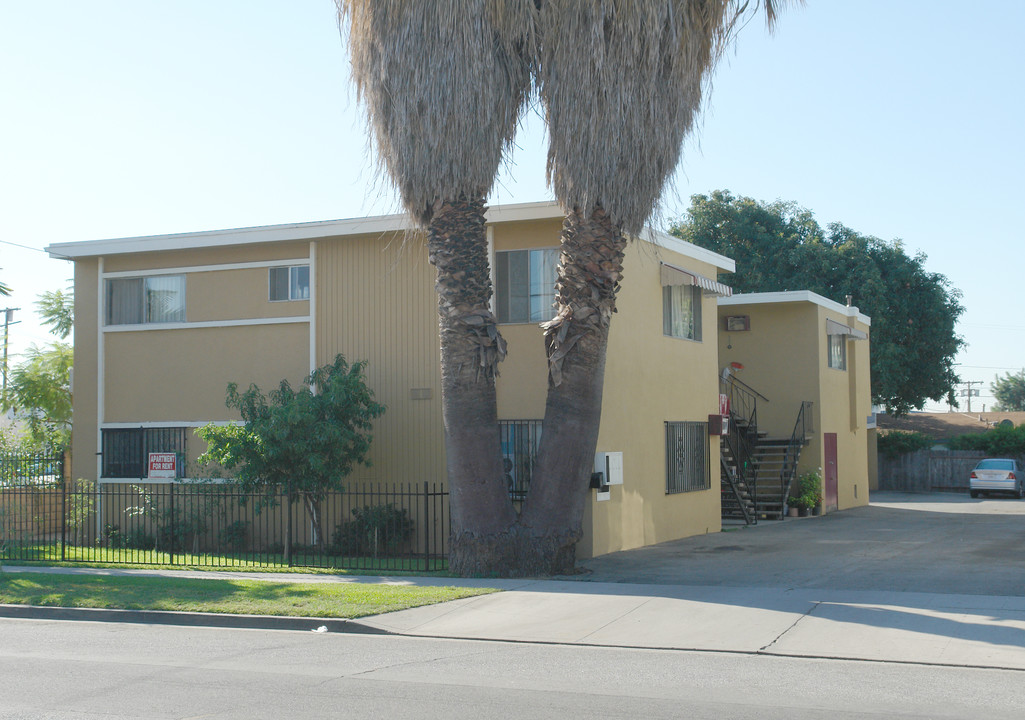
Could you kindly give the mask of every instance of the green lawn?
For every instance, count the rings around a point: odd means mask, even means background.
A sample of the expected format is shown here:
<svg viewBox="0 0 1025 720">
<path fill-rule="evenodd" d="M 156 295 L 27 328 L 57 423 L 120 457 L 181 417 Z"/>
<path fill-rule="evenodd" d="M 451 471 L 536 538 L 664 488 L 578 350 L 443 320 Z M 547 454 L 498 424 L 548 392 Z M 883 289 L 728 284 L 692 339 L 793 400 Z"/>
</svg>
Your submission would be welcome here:
<svg viewBox="0 0 1025 720">
<path fill-rule="evenodd" d="M 297 552 L 293 553 L 293 567 L 286 566 L 282 553 L 246 553 L 235 555 L 208 553 L 195 554 L 182 552 L 175 553 L 173 567 L 170 554 L 162 551 L 121 548 L 66 546 L 62 562 L 60 546 L 47 544 L 8 548 L 0 559 L 0 563 L 17 564 L 36 562 L 47 565 L 63 565 L 82 567 L 109 567 L 130 565 L 136 567 L 235 569 L 240 570 L 266 570 L 278 572 L 300 571 L 309 572 L 310 567 L 324 567 L 323 565 L 309 566 L 304 563 L 317 562 L 327 564 L 326 570 L 333 572 L 345 570 L 358 573 L 405 572 L 420 574 L 444 574 L 447 570 L 447 562 L 444 558 L 392 557 L 360 557 L 320 555 Z"/>
<path fill-rule="evenodd" d="M 336 618 L 356 618 L 494 592 L 488 588 L 418 587 L 356 583 L 285 583 L 254 580 L 238 580 L 150 577 L 73 576 L 0 572 L 0 603 L 59 607 L 132 609 Z"/>
</svg>

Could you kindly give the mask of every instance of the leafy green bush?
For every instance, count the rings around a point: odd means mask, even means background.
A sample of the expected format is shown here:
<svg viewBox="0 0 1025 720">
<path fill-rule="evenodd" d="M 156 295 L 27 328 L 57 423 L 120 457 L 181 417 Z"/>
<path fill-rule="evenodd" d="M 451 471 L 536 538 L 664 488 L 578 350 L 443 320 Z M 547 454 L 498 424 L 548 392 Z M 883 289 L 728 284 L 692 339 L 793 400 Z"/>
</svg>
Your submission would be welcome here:
<svg viewBox="0 0 1025 720">
<path fill-rule="evenodd" d="M 1019 425 L 1015 427 L 999 425 L 997 427 L 982 433 L 963 435 L 954 438 L 948 443 L 948 447 L 953 450 L 970 450 L 981 451 L 991 456 L 1025 456 L 1025 425 Z"/>
<path fill-rule="evenodd" d="M 788 499 L 788 506 L 798 508 L 811 509 L 821 504 L 822 500 L 822 481 L 820 472 L 817 470 L 804 473 L 799 476 L 796 487 L 792 489 L 791 495 Z"/>
<path fill-rule="evenodd" d="M 878 451 L 887 457 L 892 459 L 902 455 L 930 448 L 936 443 L 930 435 L 919 432 L 910 432 L 893 430 L 878 435 Z"/>
<path fill-rule="evenodd" d="M 338 554 L 377 554 L 380 550 L 393 551 L 412 537 L 414 524 L 406 509 L 396 508 L 392 503 L 383 506 L 356 508 L 352 510 L 353 520 L 339 524 L 333 533 L 329 551 Z"/>
</svg>

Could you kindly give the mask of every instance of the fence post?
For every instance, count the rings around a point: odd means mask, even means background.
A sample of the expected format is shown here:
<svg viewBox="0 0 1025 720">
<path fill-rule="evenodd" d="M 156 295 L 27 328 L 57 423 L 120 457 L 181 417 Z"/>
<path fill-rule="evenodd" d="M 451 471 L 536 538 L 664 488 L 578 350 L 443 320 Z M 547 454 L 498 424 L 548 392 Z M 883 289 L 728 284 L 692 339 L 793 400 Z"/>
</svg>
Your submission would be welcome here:
<svg viewBox="0 0 1025 720">
<path fill-rule="evenodd" d="M 61 497 L 61 516 L 62 520 L 61 525 L 61 561 L 65 563 L 66 559 L 67 510 L 67 482 L 64 476 L 64 461 L 62 456 L 60 466 L 61 480 L 60 478 L 62 492 Z"/>
<path fill-rule="evenodd" d="M 432 556 L 430 538 L 430 509 L 428 496 L 429 486 L 428 481 L 424 481 L 423 486 L 423 501 L 422 505 L 423 509 L 424 525 L 424 571 L 430 570 L 430 564 Z"/>
<path fill-rule="evenodd" d="M 175 521 L 174 482 L 173 480 L 169 483 L 170 493 L 170 533 L 169 546 L 170 564 L 175 565 L 175 552 L 174 548 L 175 538 Z"/>
</svg>

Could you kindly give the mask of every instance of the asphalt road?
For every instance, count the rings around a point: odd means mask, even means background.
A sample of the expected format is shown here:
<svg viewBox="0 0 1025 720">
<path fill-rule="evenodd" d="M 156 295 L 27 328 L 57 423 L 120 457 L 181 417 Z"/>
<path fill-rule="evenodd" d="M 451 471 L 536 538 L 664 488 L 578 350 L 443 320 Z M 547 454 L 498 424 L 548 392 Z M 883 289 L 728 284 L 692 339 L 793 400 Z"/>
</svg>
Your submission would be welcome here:
<svg viewBox="0 0 1025 720">
<path fill-rule="evenodd" d="M 0 717 L 4 720 L 70 719 L 81 720 L 247 719 L 378 718 L 428 720 L 436 718 L 710 718 L 1020 718 L 1025 701 L 1021 672 L 710 653 L 315 633 L 0 619 Z"/>
</svg>

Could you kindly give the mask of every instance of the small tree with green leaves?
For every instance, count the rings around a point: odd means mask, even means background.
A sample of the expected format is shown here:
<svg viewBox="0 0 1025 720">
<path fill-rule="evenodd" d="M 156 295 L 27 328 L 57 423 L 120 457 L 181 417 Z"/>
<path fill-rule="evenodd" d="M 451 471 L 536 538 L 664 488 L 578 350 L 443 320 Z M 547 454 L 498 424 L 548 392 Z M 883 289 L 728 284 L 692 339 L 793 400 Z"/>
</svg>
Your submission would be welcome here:
<svg viewBox="0 0 1025 720">
<path fill-rule="evenodd" d="M 386 409 L 376 402 L 364 376 L 365 361 L 350 364 L 339 354 L 332 364 L 316 369 L 297 390 L 283 379 L 277 389 L 266 395 L 254 384 L 241 394 L 235 382 L 228 385 L 226 405 L 240 412 L 243 423 L 224 426 L 208 425 L 196 431 L 209 445 L 199 462 L 209 465 L 215 464 L 234 474 L 234 479 L 245 491 L 262 493 L 271 503 L 278 492 L 284 492 L 290 504 L 302 499 L 310 516 L 318 544 L 324 545 L 319 506 L 325 492 L 342 489 L 343 480 L 358 464 L 369 465 L 372 421 Z M 289 521 L 284 545 L 286 561 L 291 560 L 291 530 Z"/>
<path fill-rule="evenodd" d="M 996 411 L 1025 411 L 1025 369 L 1017 373 L 1006 373 L 1003 378 L 996 376 L 990 388 L 997 401 L 993 408 Z"/>
</svg>

